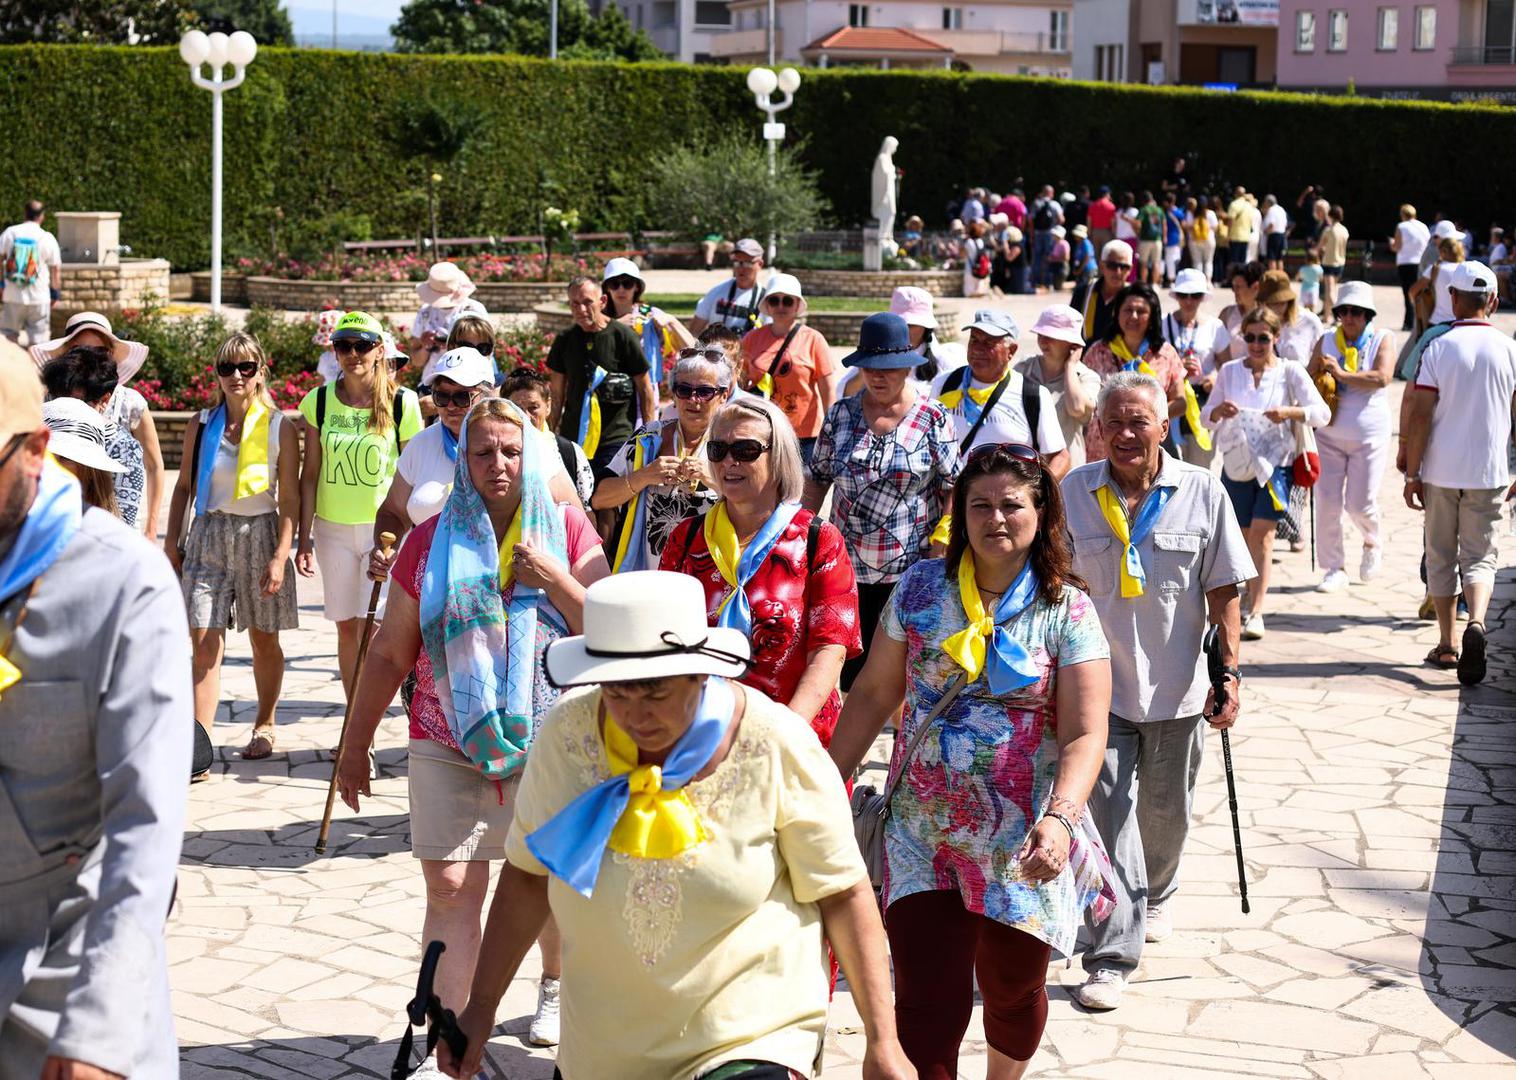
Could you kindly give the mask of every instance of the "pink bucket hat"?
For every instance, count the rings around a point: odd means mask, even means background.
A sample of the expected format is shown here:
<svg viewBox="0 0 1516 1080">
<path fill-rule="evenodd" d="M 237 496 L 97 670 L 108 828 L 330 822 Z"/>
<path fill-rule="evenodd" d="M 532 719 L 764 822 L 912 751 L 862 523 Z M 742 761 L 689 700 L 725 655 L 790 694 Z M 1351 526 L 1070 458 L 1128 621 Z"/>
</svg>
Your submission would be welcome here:
<svg viewBox="0 0 1516 1080">
<path fill-rule="evenodd" d="M 1043 310 L 1030 330 L 1031 334 L 1043 336 L 1082 347 L 1084 343 L 1082 332 L 1082 317 L 1077 310 L 1068 305 L 1059 304 L 1050 306 Z"/>
<path fill-rule="evenodd" d="M 417 285 L 416 290 L 423 304 L 428 304 L 438 308 L 448 309 L 458 305 L 475 291 L 476 287 L 465 272 L 454 263 L 443 261 L 430 266 L 427 280 Z"/>
<path fill-rule="evenodd" d="M 891 313 L 901 316 L 907 324 L 936 330 L 938 324 L 934 314 L 932 297 L 925 289 L 911 286 L 901 286 L 893 290 L 889 309 Z"/>
</svg>

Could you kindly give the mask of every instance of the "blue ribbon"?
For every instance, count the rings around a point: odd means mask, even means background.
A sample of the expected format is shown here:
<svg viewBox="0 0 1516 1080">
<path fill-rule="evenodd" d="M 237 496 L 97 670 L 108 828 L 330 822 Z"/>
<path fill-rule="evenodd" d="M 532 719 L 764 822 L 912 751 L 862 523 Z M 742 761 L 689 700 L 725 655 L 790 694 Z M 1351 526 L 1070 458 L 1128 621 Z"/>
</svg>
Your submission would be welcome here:
<svg viewBox="0 0 1516 1080">
<path fill-rule="evenodd" d="M 597 366 L 590 377 L 588 385 L 583 397 L 580 410 L 577 441 L 580 446 L 584 446 L 588 433 L 591 410 L 591 401 L 594 394 L 609 373 Z"/>
<path fill-rule="evenodd" d="M 9 599 L 43 574 L 60 556 L 80 526 L 84 508 L 80 485 L 61 466 L 49 461 L 41 474 L 36 495 L 11 548 L 0 562 L 0 600 Z"/>
<path fill-rule="evenodd" d="M 766 559 L 801 507 L 799 503 L 788 502 L 779 504 L 741 555 L 736 571 L 737 580 L 731 600 L 721 609 L 717 625 L 724 628 L 737 629 L 750 638 L 752 627 L 751 608 L 744 588 Z"/>
<path fill-rule="evenodd" d="M 1020 614 L 1033 603 L 1041 586 L 1029 558 L 1010 588 L 1000 600 L 995 609 L 995 626 L 986 649 L 986 678 L 991 692 L 999 697 L 1037 682 L 1041 674 L 1030 653 L 1010 632 L 1005 624 Z"/>
<path fill-rule="evenodd" d="M 645 551 L 646 521 L 648 498 L 638 496 L 635 500 L 635 509 L 631 519 L 624 527 L 631 530 L 627 540 L 625 556 L 620 563 L 612 568 L 613 574 L 651 569 L 645 565 Z M 634 445 L 628 448 L 628 469 L 636 462 L 636 444 L 642 447 L 644 465 L 652 462 L 661 450 L 662 428 L 656 428 L 637 437 L 634 441 Z M 643 491 L 639 496 L 645 496 Z"/>
<path fill-rule="evenodd" d="M 663 366 L 663 354 L 662 335 L 649 312 L 644 317 L 642 333 L 642 347 L 650 369 L 649 373 L 654 386 L 660 385 Z"/>
<path fill-rule="evenodd" d="M 199 433 L 199 461 L 196 481 L 195 504 L 194 508 L 196 516 L 202 516 L 206 511 L 214 466 L 224 434 L 227 421 L 227 409 L 225 402 L 210 413 L 206 423 Z"/>
<path fill-rule="evenodd" d="M 1175 489 L 1171 487 L 1156 487 L 1143 502 L 1129 531 L 1129 541 L 1123 554 L 1128 574 L 1146 588 L 1146 576 L 1137 548 L 1138 544 L 1150 534 L 1168 501 Z"/>
<path fill-rule="evenodd" d="M 629 772 L 608 778 L 578 796 L 541 827 L 526 836 L 526 846 L 549 871 L 585 898 L 591 898 L 612 832 L 630 801 Z M 661 769 L 661 791 L 680 789 L 706 766 L 723 741 L 732 716 L 735 699 L 727 681 L 713 677 L 707 680 L 695 719 L 673 747 Z"/>
<path fill-rule="evenodd" d="M 443 449 L 450 462 L 456 463 L 458 458 L 459 438 L 443 423 L 439 422 L 438 426 L 442 429 Z"/>
</svg>

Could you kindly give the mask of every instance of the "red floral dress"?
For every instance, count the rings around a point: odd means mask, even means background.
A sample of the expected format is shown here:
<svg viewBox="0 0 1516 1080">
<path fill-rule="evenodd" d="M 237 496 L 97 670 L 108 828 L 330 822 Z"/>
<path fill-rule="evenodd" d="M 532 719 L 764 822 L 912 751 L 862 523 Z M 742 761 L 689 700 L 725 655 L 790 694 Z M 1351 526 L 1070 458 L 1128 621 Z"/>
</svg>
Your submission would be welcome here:
<svg viewBox="0 0 1516 1080">
<path fill-rule="evenodd" d="M 809 652 L 824 645 L 842 645 L 849 659 L 862 652 L 854 574 L 842 536 L 829 522 L 820 526 L 813 565 L 807 570 L 807 536 L 813 515 L 801 509 L 748 584 L 746 591 L 753 617 L 751 640 L 754 664 L 740 681 L 759 690 L 781 704 L 789 704 L 807 667 Z M 704 535 L 702 517 L 689 518 L 673 531 L 662 553 L 660 569 L 689 574 L 700 582 L 706 594 L 708 620 L 714 627 L 718 609 L 730 590 L 712 559 Z M 817 715 L 808 719 L 824 746 L 828 746 L 841 710 L 841 694 L 834 688 Z"/>
</svg>

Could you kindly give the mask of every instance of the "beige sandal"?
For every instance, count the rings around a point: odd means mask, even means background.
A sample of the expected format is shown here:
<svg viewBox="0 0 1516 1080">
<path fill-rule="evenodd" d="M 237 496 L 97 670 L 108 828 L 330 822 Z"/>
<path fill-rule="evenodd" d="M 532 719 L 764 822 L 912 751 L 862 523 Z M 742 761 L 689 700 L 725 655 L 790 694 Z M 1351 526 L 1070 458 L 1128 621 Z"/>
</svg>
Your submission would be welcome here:
<svg viewBox="0 0 1516 1080">
<path fill-rule="evenodd" d="M 241 757 L 245 760 L 259 760 L 267 758 L 272 754 L 275 747 L 276 738 L 274 729 L 270 727 L 254 730 L 248 744 L 241 752 Z"/>
</svg>

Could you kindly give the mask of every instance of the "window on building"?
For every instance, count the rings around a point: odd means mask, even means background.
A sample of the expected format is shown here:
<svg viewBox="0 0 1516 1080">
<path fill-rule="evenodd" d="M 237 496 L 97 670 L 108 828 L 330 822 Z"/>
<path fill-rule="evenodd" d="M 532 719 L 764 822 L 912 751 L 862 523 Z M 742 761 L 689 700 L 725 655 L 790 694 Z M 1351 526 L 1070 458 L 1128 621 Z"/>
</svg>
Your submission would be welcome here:
<svg viewBox="0 0 1516 1080">
<path fill-rule="evenodd" d="M 1430 50 L 1435 47 L 1436 31 L 1436 8 L 1432 6 L 1418 6 L 1415 10 L 1415 31 L 1413 48 L 1417 50 Z"/>
<path fill-rule="evenodd" d="M 1300 53 L 1311 53 L 1315 51 L 1316 43 L 1316 24 L 1315 13 L 1311 11 L 1301 10 L 1296 12 L 1295 45 L 1295 52 Z"/>
<path fill-rule="evenodd" d="M 1329 11 L 1326 50 L 1330 52 L 1342 52 L 1347 50 L 1348 11 L 1340 9 Z"/>
<path fill-rule="evenodd" d="M 1398 8 L 1392 7 L 1380 7 L 1377 14 L 1376 47 L 1378 51 L 1395 51 L 1398 46 Z"/>
<path fill-rule="evenodd" d="M 695 7 L 695 21 L 697 25 L 727 27 L 731 25 L 731 12 L 724 0 L 697 0 Z"/>
<path fill-rule="evenodd" d="M 1516 0 L 1486 0 L 1484 14 L 1484 44 L 1487 63 L 1508 63 L 1513 43 L 1516 39 Z"/>
<path fill-rule="evenodd" d="M 1050 29 L 1048 46 L 1050 51 L 1057 52 L 1069 51 L 1069 12 L 1056 10 L 1050 12 Z"/>
<path fill-rule="evenodd" d="M 1095 46 L 1095 69 L 1097 81 L 1125 82 L 1124 59 L 1124 46 L 1120 44 Z"/>
<path fill-rule="evenodd" d="M 962 26 L 962 17 L 963 13 L 961 8 L 943 7 L 942 12 L 942 30 L 960 30 Z"/>
<path fill-rule="evenodd" d="M 868 6 L 864 4 L 849 4 L 848 26 L 853 27 L 868 27 Z"/>
</svg>

